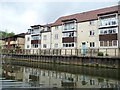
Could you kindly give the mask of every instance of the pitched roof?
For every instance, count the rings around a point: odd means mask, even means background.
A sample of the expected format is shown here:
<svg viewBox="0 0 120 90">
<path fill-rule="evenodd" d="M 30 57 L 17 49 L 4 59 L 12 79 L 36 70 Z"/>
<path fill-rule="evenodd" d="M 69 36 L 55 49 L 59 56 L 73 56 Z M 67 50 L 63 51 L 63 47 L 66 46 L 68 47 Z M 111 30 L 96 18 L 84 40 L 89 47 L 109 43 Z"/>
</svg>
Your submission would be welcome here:
<svg viewBox="0 0 120 90">
<path fill-rule="evenodd" d="M 94 20 L 98 18 L 98 14 L 100 14 L 112 12 L 118 11 L 118 6 L 111 6 L 113 7 L 109 7 L 95 10 L 84 12 L 70 15 L 66 16 L 63 16 L 59 18 L 52 24 L 53 26 L 57 25 L 61 25 L 63 20 L 71 19 L 75 19 L 78 21 L 76 22 L 81 22 L 90 20 Z"/>
</svg>

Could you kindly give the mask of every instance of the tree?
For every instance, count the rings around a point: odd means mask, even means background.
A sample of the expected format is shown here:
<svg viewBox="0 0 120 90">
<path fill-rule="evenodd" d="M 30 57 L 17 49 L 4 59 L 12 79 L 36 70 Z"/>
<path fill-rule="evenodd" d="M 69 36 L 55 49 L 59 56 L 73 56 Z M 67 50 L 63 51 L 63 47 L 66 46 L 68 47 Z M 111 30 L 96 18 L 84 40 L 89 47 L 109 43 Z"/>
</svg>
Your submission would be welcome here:
<svg viewBox="0 0 120 90">
<path fill-rule="evenodd" d="M 4 38 L 14 36 L 16 34 L 13 32 L 8 33 L 7 31 L 0 31 L 0 38 Z"/>
</svg>

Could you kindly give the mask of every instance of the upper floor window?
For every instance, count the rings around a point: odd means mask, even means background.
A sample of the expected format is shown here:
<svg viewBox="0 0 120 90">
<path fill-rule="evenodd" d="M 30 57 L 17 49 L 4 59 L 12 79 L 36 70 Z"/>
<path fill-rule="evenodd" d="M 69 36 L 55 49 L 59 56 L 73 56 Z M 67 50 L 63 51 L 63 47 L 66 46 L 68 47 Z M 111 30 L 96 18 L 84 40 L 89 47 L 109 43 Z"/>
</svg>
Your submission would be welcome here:
<svg viewBox="0 0 120 90">
<path fill-rule="evenodd" d="M 94 20 L 90 20 L 92 21 L 89 21 L 89 25 L 94 25 Z"/>
<path fill-rule="evenodd" d="M 94 36 L 95 34 L 94 30 L 91 30 L 90 32 L 90 36 Z"/>
<path fill-rule="evenodd" d="M 55 43 L 54 47 L 57 48 L 58 48 L 58 43 Z"/>
<path fill-rule="evenodd" d="M 27 37 L 27 41 L 30 41 L 30 37 Z"/>
<path fill-rule="evenodd" d="M 46 27 L 45 26 L 44 31 L 48 31 L 48 27 Z"/>
<path fill-rule="evenodd" d="M 39 40 L 39 36 L 32 36 L 32 40 Z"/>
<path fill-rule="evenodd" d="M 75 24 L 73 23 L 65 23 L 64 26 L 64 30 L 74 30 L 75 28 Z"/>
<path fill-rule="evenodd" d="M 43 38 L 43 40 L 47 40 L 47 35 L 44 35 Z"/>
<path fill-rule="evenodd" d="M 118 32 L 117 28 L 111 28 L 109 29 L 101 29 L 99 30 L 99 34 L 114 34 Z"/>
<path fill-rule="evenodd" d="M 99 25 L 102 26 L 107 26 L 116 25 L 117 24 L 117 20 L 115 16 L 113 17 L 101 18 L 99 20 Z"/>
<path fill-rule="evenodd" d="M 66 32 L 68 33 L 63 33 L 63 37 L 75 37 L 76 36 L 76 32 Z"/>
<path fill-rule="evenodd" d="M 55 26 L 55 30 L 58 30 L 59 28 L 59 26 Z"/>
<path fill-rule="evenodd" d="M 58 39 L 58 34 L 55 34 L 55 39 Z"/>
</svg>

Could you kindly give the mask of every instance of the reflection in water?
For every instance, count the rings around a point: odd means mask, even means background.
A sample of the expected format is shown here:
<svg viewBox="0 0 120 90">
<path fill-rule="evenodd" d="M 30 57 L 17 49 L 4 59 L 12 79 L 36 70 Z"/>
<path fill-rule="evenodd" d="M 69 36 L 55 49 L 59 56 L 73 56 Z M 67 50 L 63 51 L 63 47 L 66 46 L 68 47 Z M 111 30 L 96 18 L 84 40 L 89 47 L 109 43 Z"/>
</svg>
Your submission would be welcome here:
<svg viewBox="0 0 120 90">
<path fill-rule="evenodd" d="M 30 87 L 56 87 L 60 88 L 64 87 L 68 88 L 66 87 L 84 88 L 120 88 L 120 84 L 119 86 L 120 81 L 116 80 L 118 79 L 118 74 L 117 70 L 107 69 L 106 70 L 104 69 L 89 68 L 77 66 L 71 66 L 73 67 L 63 65 L 59 65 L 57 66 L 53 65 L 51 69 L 49 65 L 48 64 L 49 69 L 43 69 L 43 67 L 39 68 L 33 68 L 29 67 L 17 66 L 3 65 L 3 70 L 2 75 L 7 79 L 18 80 L 16 81 L 22 82 L 29 86 Z M 104 73 L 106 72 L 113 72 L 111 73 Z"/>
</svg>

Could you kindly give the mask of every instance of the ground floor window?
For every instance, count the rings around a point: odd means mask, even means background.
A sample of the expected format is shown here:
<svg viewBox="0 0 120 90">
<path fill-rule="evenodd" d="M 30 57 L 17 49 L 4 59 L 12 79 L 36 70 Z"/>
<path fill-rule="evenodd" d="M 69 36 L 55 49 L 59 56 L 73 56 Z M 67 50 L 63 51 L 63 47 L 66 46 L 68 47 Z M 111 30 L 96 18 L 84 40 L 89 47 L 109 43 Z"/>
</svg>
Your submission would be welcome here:
<svg viewBox="0 0 120 90">
<path fill-rule="evenodd" d="M 75 47 L 75 43 L 63 43 L 63 47 Z"/>
<path fill-rule="evenodd" d="M 31 47 L 34 48 L 38 48 L 38 44 L 31 44 Z"/>
<path fill-rule="evenodd" d="M 47 48 L 47 44 L 43 44 L 43 48 Z"/>
<path fill-rule="evenodd" d="M 95 42 L 90 42 L 90 47 L 95 47 Z"/>
<path fill-rule="evenodd" d="M 113 46 L 117 46 L 118 42 L 117 44 L 117 40 L 112 40 L 110 41 L 100 41 L 100 46 L 103 47 L 103 46 L 108 47 Z"/>
</svg>

